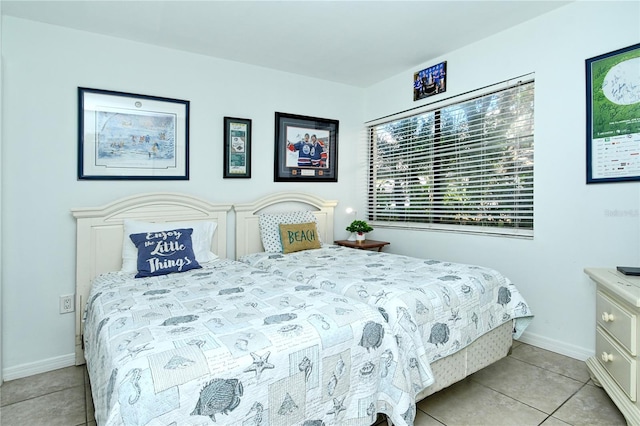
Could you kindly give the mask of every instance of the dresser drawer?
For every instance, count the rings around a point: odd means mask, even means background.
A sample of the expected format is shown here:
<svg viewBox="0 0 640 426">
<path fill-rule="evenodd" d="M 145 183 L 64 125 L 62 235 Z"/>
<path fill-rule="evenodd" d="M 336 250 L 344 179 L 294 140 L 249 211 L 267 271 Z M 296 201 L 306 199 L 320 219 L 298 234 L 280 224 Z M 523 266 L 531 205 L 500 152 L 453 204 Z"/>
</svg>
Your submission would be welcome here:
<svg viewBox="0 0 640 426">
<path fill-rule="evenodd" d="M 633 356 L 637 356 L 636 327 L 636 316 L 602 292 L 598 291 L 596 301 L 596 316 L 597 324 L 607 331 Z"/>
<path fill-rule="evenodd" d="M 636 401 L 636 360 L 627 356 L 622 348 L 609 337 L 606 332 L 597 326 L 596 335 L 596 357 L 599 361 L 621 388 L 631 401 Z"/>
</svg>

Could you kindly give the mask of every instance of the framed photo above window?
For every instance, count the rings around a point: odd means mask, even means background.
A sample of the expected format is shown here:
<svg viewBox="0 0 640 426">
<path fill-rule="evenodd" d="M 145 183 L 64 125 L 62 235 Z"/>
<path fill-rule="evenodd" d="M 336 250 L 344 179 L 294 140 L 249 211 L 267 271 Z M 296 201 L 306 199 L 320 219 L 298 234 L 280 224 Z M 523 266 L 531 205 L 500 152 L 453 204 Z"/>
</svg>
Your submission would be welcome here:
<svg viewBox="0 0 640 426">
<path fill-rule="evenodd" d="M 446 91 L 447 62 L 445 61 L 424 69 L 415 73 L 413 79 L 413 87 L 414 101 L 438 94 Z"/>
<path fill-rule="evenodd" d="M 297 181 L 302 182 L 337 182 L 338 138 L 339 121 L 334 120 L 275 112 L 275 158 L 274 181 L 279 182 Z"/>
<path fill-rule="evenodd" d="M 78 180 L 189 180 L 189 101 L 79 87 L 78 92 L 79 117 Z"/>
<path fill-rule="evenodd" d="M 587 104 L 587 183 L 601 183 L 640 180 L 640 106 L 640 43 L 591 58 L 586 60 Z"/>
<path fill-rule="evenodd" d="M 224 117 L 224 178 L 251 178 L 251 120 L 247 119 L 228 117 Z"/>
</svg>

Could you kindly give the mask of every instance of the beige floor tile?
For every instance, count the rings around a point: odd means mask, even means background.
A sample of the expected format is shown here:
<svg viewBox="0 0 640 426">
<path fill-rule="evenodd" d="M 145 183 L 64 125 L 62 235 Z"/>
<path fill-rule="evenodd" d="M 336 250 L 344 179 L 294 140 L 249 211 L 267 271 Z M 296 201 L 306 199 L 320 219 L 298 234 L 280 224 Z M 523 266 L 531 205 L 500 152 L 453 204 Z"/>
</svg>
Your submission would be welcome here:
<svg viewBox="0 0 640 426">
<path fill-rule="evenodd" d="M 414 426 L 442 426 L 443 424 L 426 414 L 419 410 L 418 409 L 414 423 Z"/>
<path fill-rule="evenodd" d="M 83 385 L 55 392 L 9 405 L 0 408 L 1 426 L 68 426 L 85 425 L 86 420 L 84 394 L 85 390 Z"/>
<path fill-rule="evenodd" d="M 626 425 L 626 421 L 618 409 L 603 389 L 592 385 L 586 385 L 552 415 L 565 422 L 575 426 L 590 425 L 605 425 L 609 426 Z"/>
<path fill-rule="evenodd" d="M 552 416 L 551 416 L 545 420 L 541 425 L 542 426 L 572 426 Z"/>
<path fill-rule="evenodd" d="M 20 379 L 4 382 L 0 388 L 0 406 L 4 406 L 61 390 L 84 385 L 84 368 L 72 366 Z"/>
<path fill-rule="evenodd" d="M 418 404 L 420 410 L 428 414 L 440 422 L 448 426 L 465 425 L 472 425 L 477 426 L 488 425 L 497 426 L 501 425 L 510 426 L 517 425 L 521 426 L 538 425 L 546 418 L 546 414 L 469 379 L 465 379 L 425 399 Z"/>
<path fill-rule="evenodd" d="M 513 350 L 511 357 L 574 379 L 584 383 L 591 379 L 585 362 L 530 345 L 526 344 L 522 344 Z"/>
<path fill-rule="evenodd" d="M 95 419 L 95 411 L 92 396 L 90 385 L 87 383 L 85 386 L 85 405 L 87 417 L 88 420 L 92 420 Z"/>
<path fill-rule="evenodd" d="M 532 365 L 511 357 L 507 357 L 479 371 L 471 376 L 473 380 L 492 389 L 546 413 L 551 414 L 583 386 L 583 383 L 570 378 Z"/>
</svg>

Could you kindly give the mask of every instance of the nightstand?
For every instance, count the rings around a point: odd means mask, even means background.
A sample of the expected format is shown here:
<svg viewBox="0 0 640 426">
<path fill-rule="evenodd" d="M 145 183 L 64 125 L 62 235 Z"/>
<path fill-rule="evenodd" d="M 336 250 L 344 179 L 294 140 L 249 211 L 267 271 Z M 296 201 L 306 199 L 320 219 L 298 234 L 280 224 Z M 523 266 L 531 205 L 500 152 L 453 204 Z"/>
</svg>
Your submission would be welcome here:
<svg viewBox="0 0 640 426">
<path fill-rule="evenodd" d="M 383 247 L 390 244 L 389 242 L 381 241 L 367 239 L 363 241 L 358 241 L 340 240 L 334 241 L 334 244 L 346 247 L 358 249 L 376 249 L 379 253 Z"/>
<path fill-rule="evenodd" d="M 603 388 L 620 410 L 629 425 L 640 425 L 640 403 L 639 399 L 640 381 L 639 355 L 640 351 L 640 277 L 628 276 L 613 269 L 586 268 L 585 272 L 596 284 L 596 354 L 586 361 L 591 376 L 594 382 Z"/>
</svg>

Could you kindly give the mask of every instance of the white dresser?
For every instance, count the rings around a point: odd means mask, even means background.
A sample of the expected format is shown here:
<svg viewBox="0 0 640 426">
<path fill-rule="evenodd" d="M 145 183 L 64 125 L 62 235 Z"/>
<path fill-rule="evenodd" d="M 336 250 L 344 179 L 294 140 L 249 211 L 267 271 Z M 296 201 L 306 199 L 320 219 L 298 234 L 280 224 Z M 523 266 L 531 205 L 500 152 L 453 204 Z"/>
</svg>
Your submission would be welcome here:
<svg viewBox="0 0 640 426">
<path fill-rule="evenodd" d="M 640 405 L 638 401 L 640 396 L 640 368 L 638 355 L 640 348 L 640 277 L 628 276 L 613 269 L 586 268 L 585 273 L 597 283 L 596 306 L 596 355 L 586 361 L 593 381 L 598 385 L 602 386 L 624 416 L 629 425 L 640 425 Z"/>
</svg>

